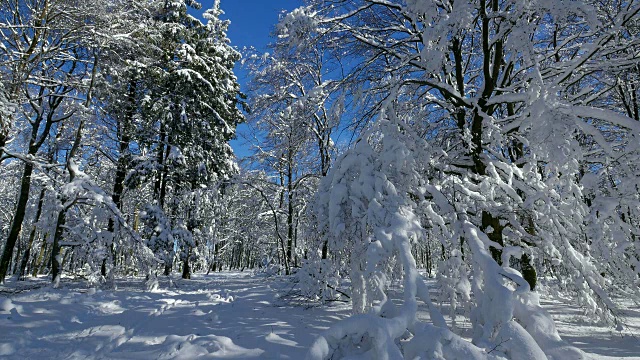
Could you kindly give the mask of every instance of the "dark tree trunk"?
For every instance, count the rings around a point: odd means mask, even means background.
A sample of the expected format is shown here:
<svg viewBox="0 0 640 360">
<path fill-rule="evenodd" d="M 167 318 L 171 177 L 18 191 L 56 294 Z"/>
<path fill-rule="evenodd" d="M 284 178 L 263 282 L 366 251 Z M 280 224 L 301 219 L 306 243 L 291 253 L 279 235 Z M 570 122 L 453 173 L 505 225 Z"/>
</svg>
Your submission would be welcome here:
<svg viewBox="0 0 640 360">
<path fill-rule="evenodd" d="M 482 215 L 482 229 L 487 235 L 489 239 L 501 246 L 504 246 L 504 242 L 502 234 L 504 227 L 500 223 L 500 219 L 491 215 L 491 214 L 483 210 Z M 490 251 L 494 260 L 499 264 L 502 265 L 502 250 L 498 248 L 491 246 Z M 491 228 L 492 232 L 488 232 L 490 226 Z"/>
<path fill-rule="evenodd" d="M 531 263 L 531 259 L 527 254 L 523 254 L 521 258 L 521 268 L 522 274 L 524 278 L 529 284 L 531 291 L 535 290 L 537 282 L 537 274 L 535 269 Z"/>
<path fill-rule="evenodd" d="M 18 241 L 17 245 L 17 249 L 13 258 L 10 264 L 10 272 L 13 276 L 14 275 L 18 272 L 18 264 L 24 250 L 24 245 L 25 247 L 24 241 Z"/>
<path fill-rule="evenodd" d="M 60 251 L 61 249 L 60 242 L 62 238 L 66 221 L 66 210 L 62 209 L 58 214 L 52 247 L 51 257 L 52 271 L 51 269 L 52 281 L 55 283 L 60 275 L 62 262 L 62 259 L 60 259 Z"/>
<path fill-rule="evenodd" d="M 18 280 L 24 280 L 26 273 L 26 269 L 30 256 L 31 248 L 32 248 L 36 233 L 36 224 L 39 220 L 41 215 L 44 199 L 45 194 L 45 190 L 43 188 L 40 193 L 37 209 L 35 217 L 34 222 L 31 229 L 27 246 L 21 262 L 18 274 Z"/>
<path fill-rule="evenodd" d="M 101 264 L 101 276 L 106 277 L 106 264 L 107 260 L 108 259 L 104 258 Z"/>
<path fill-rule="evenodd" d="M 189 250 L 183 264 L 182 278 L 185 279 L 191 279 L 191 268 L 189 262 L 190 252 Z"/>
<path fill-rule="evenodd" d="M 0 283 L 3 283 L 9 269 L 9 267 L 13 254 L 14 249 L 22 228 L 22 224 L 25 216 L 26 208 L 29 198 L 31 177 L 33 170 L 33 165 L 30 163 L 25 163 L 25 165 L 21 181 L 20 192 L 14 216 L 7 240 L 0 261 Z"/>
<path fill-rule="evenodd" d="M 131 80 L 129 84 L 129 92 L 127 98 L 128 103 L 127 107 L 127 111 L 123 120 L 118 122 L 117 127 L 117 134 L 119 141 L 119 150 L 120 156 L 117 163 L 112 196 L 112 200 L 118 210 L 122 210 L 122 195 L 124 191 L 124 182 L 126 178 L 128 167 L 129 147 L 131 140 L 131 126 L 135 112 L 136 81 Z M 112 234 L 111 255 L 114 251 L 114 244 L 113 244 L 115 228 L 115 224 L 113 218 L 109 218 L 107 230 Z M 106 264 L 107 258 L 102 261 L 101 272 L 102 276 L 106 276 Z M 115 256 L 112 255 L 112 261 L 115 268 Z"/>
<path fill-rule="evenodd" d="M 2 158 L 4 154 L 4 147 L 6 144 L 7 136 L 4 134 L 0 134 L 0 165 L 2 162 Z M 2 116 L 1 114 L 0 116 Z"/>
<path fill-rule="evenodd" d="M 290 267 L 294 264 L 293 253 L 294 230 L 293 213 L 294 210 L 293 203 L 292 172 L 289 166 L 288 181 L 288 188 L 287 221 L 287 243 L 286 260 L 289 265 L 287 268 L 287 275 L 290 275 L 291 272 Z"/>
</svg>

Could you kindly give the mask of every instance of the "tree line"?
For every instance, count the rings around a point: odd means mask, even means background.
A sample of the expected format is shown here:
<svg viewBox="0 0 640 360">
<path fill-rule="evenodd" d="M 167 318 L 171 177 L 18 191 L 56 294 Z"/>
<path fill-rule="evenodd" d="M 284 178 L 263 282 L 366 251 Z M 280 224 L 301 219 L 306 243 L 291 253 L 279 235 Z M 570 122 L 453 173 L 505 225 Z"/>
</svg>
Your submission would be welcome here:
<svg viewBox="0 0 640 360">
<path fill-rule="evenodd" d="M 163 264 L 165 274 L 170 272 L 175 261 L 182 263 L 182 276 L 188 278 L 198 253 L 206 250 L 208 237 L 213 229 L 207 221 L 211 216 L 209 200 L 219 195 L 221 183 L 237 172 L 228 141 L 234 136 L 236 126 L 244 117 L 239 107 L 240 93 L 233 67 L 240 57 L 226 36 L 228 22 L 222 20 L 218 2 L 202 13 L 202 21 L 190 13 L 201 11 L 201 5 L 193 1 L 125 1 L 7 0 L 0 3 L 0 76 L 2 80 L 0 150 L 3 254 L 0 263 L 0 280 L 11 273 L 21 277 L 48 272 L 56 282 L 62 268 L 77 274 L 108 276 L 116 271 L 131 273 Z"/>
</svg>

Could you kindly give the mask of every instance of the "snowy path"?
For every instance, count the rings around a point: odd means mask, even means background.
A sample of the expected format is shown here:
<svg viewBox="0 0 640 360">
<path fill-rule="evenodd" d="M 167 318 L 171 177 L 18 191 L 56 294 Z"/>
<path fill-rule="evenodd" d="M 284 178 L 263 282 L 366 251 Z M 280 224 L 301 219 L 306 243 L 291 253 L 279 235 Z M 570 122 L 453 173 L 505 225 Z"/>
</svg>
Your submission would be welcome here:
<svg viewBox="0 0 640 360">
<path fill-rule="evenodd" d="M 344 305 L 326 308 L 308 308 L 285 305 L 277 296 L 288 291 L 287 284 L 282 281 L 253 276 L 246 273 L 218 273 L 207 276 L 196 276 L 190 281 L 176 280 L 177 287 L 171 286 L 165 281 L 156 292 L 143 291 L 143 282 L 138 279 L 119 280 L 117 291 L 97 291 L 83 287 L 83 283 L 66 283 L 63 289 L 52 289 L 48 286 L 11 295 L 6 292 L 16 287 L 14 283 L 0 289 L 0 358 L 17 359 L 182 359 L 204 358 L 247 359 L 301 359 L 317 334 L 337 320 L 347 315 L 349 311 Z M 553 314 L 562 335 L 573 344 L 593 354 L 595 359 L 640 359 L 640 339 L 628 336 L 622 337 L 610 329 L 578 324 L 579 310 L 572 309 L 557 300 L 544 303 L 545 307 Z M 640 311 L 630 312 L 636 332 L 640 326 Z M 28 286 L 45 285 L 42 279 Z"/>
<path fill-rule="evenodd" d="M 270 359 L 301 359 L 317 334 L 349 311 L 344 307 L 326 309 L 286 306 L 276 298 L 279 292 L 287 291 L 282 282 L 251 276 L 247 273 L 222 273 L 205 277 L 197 276 L 192 281 L 175 281 L 179 286 L 166 290 L 169 284 L 161 283 L 161 289 L 155 292 L 142 291 L 141 280 L 133 280 L 129 283 L 118 282 L 118 291 L 95 292 L 91 289 L 74 288 L 55 290 L 48 287 L 11 296 L 0 295 L 0 359 L 4 356 L 10 359 L 173 359 L 212 358 L 241 359 L 249 358 Z"/>
</svg>

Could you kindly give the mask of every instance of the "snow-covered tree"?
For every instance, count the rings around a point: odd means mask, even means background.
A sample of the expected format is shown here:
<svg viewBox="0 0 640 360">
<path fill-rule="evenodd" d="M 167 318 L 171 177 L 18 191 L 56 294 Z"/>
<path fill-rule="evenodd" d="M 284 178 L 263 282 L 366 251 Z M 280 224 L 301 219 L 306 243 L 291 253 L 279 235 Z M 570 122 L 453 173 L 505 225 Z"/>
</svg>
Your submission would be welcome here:
<svg viewBox="0 0 640 360">
<path fill-rule="evenodd" d="M 2 79 L 8 86 L 8 97 L 16 108 L 12 123 L 3 125 L 3 131 L 0 135 L 5 158 L 12 157 L 25 162 L 19 193 L 11 226 L 0 262 L 0 282 L 7 275 L 15 246 L 21 231 L 30 194 L 31 180 L 35 168 L 44 162 L 37 156 L 53 132 L 62 128 L 75 115 L 81 111 L 79 98 L 87 87 L 92 72 L 93 54 L 87 41 L 91 41 L 91 22 L 101 7 L 88 2 L 79 7 L 63 1 L 52 4 L 48 1 L 18 1 L 8 0 L 2 2 L 1 23 L 1 55 L 3 64 Z M 24 140 L 7 142 L 9 137 Z"/>
<path fill-rule="evenodd" d="M 239 53 L 231 47 L 226 36 L 228 22 L 218 19 L 222 12 L 217 1 L 203 16 L 207 21 L 206 25 L 186 12 L 188 6 L 199 8 L 199 4 L 192 2 L 169 2 L 159 1 L 153 3 L 154 18 L 152 24 L 156 28 L 148 38 L 155 43 L 158 59 L 144 68 L 148 92 L 140 105 L 142 126 L 140 141 L 144 151 L 135 160 L 137 182 L 153 181 L 154 213 L 165 212 L 161 217 L 158 213 L 153 218 L 167 218 L 165 230 L 180 236 L 166 241 L 178 241 L 183 263 L 183 277 L 190 277 L 189 264 L 192 250 L 198 247 L 192 233 L 202 225 L 197 217 L 199 191 L 229 177 L 237 170 L 232 158 L 232 151 L 227 142 L 234 136 L 236 125 L 244 119 L 238 108 L 239 85 L 233 72 L 233 66 L 240 58 Z"/>
<path fill-rule="evenodd" d="M 197 2 L 133 1 L 84 2 L 7 0 L 2 2 L 0 25 L 0 50 L 3 87 L 0 92 L 2 166 L 21 164 L 24 168 L 7 237 L 2 239 L 4 251 L 0 267 L 0 278 L 10 273 L 9 264 L 30 264 L 31 249 L 41 248 L 38 259 L 46 252 L 55 278 L 62 266 L 88 265 L 103 276 L 114 273 L 115 267 L 144 269 L 150 264 L 147 251 L 137 234 L 140 219 L 165 219 L 174 242 L 165 245 L 171 253 L 178 240 L 185 278 L 189 276 L 189 260 L 195 257 L 202 221 L 202 195 L 219 181 L 232 175 L 236 170 L 228 140 L 234 136 L 235 126 L 243 117 L 237 106 L 239 87 L 231 69 L 240 56 L 230 45 L 226 35 L 227 21 L 220 20 L 221 11 L 217 1 L 203 16 L 205 23 L 188 14 L 187 7 L 200 8 Z M 140 213 L 147 208 L 159 211 L 156 217 Z"/>
<path fill-rule="evenodd" d="M 415 158 L 415 163 L 402 172 L 410 179 L 394 180 L 396 162 L 386 166 L 387 149 L 383 139 L 394 136 L 388 125 L 377 125 L 384 145 L 371 144 L 371 133 L 365 134 L 336 168 L 318 197 L 331 199 L 332 190 L 345 187 L 342 195 L 319 207 L 320 224 L 338 222 L 327 227 L 326 237 L 345 265 L 333 264 L 350 278 L 356 313 L 387 303 L 383 285 L 366 291 L 362 278 L 383 284 L 388 276 L 367 276 L 387 262 L 402 262 L 405 297 L 403 308 L 410 309 L 422 281 L 412 276 L 410 255 L 395 247 L 411 239 L 410 234 L 394 234 L 390 218 L 421 219 L 420 226 L 433 238 L 441 239 L 444 260 L 438 266 L 438 278 L 455 311 L 456 303 L 470 307 L 477 357 L 492 357 L 488 350 L 496 349 L 509 358 L 558 357 L 566 350 L 553 330 L 544 335 L 537 326 L 552 326 L 551 320 L 538 305 L 535 293 L 539 273 L 554 273 L 590 315 L 620 324 L 615 305 L 606 293 L 608 275 L 637 283 L 637 252 L 631 231 L 611 231 L 599 238 L 590 228 L 613 222 L 603 218 L 593 221 L 592 210 L 602 214 L 604 206 L 594 207 L 584 183 L 594 175 L 599 176 L 621 155 L 627 164 L 634 164 L 638 123 L 622 112 L 600 103 L 616 89 L 597 80 L 612 68 L 638 63 L 637 53 L 626 50 L 637 46 L 638 38 L 628 27 L 637 17 L 640 7 L 635 2 L 608 4 L 605 15 L 590 1 L 562 3 L 482 0 L 468 2 L 359 0 L 330 2 L 310 1 L 309 5 L 289 13 L 280 23 L 281 37 L 288 38 L 292 46 L 305 47 L 322 41 L 332 55 L 352 64 L 342 82 L 359 96 L 361 118 L 365 120 L 384 110 L 386 119 L 406 133 L 401 141 L 408 155 L 397 167 Z M 348 334 L 355 334 L 358 351 L 370 351 L 380 356 L 433 357 L 429 345 L 396 345 L 407 329 L 417 339 L 423 338 L 409 313 L 391 311 L 392 316 L 376 310 L 375 330 L 368 331 L 351 324 L 335 328 L 329 346 L 315 354 L 320 358 L 337 354 Z M 635 184 L 633 166 L 620 166 L 614 183 Z M 362 184 L 384 176 L 391 185 L 361 192 Z M 377 215 L 376 208 L 388 192 L 398 205 L 380 205 L 389 215 Z M 362 259 L 363 254 L 390 240 L 383 253 Z M 604 278 L 600 271 L 619 266 L 631 272 L 607 271 Z M 616 204 L 605 211 L 610 216 L 619 212 Z M 506 336 L 519 341 L 502 344 Z M 351 164 L 353 156 L 363 158 Z M 410 172 L 419 174 L 411 181 Z M 378 234 L 377 226 L 387 230 Z M 532 322 L 537 315 L 542 323 Z"/>
<path fill-rule="evenodd" d="M 279 207 L 283 216 L 274 220 L 284 222 L 280 226 L 286 234 L 285 270 L 289 274 L 290 268 L 299 266 L 301 255 L 317 245 L 305 236 L 310 222 L 305 220 L 311 195 L 317 186 L 317 178 L 326 175 L 335 149 L 332 138 L 339 125 L 344 106 L 342 94 L 338 82 L 328 80 L 328 74 L 335 70 L 336 65 L 326 61 L 321 47 L 299 49 L 290 47 L 288 43 L 274 37 L 269 53 L 249 55 L 243 62 L 251 74 L 249 105 L 251 111 L 248 123 L 252 130 L 253 164 L 271 174 L 281 189 Z"/>
</svg>

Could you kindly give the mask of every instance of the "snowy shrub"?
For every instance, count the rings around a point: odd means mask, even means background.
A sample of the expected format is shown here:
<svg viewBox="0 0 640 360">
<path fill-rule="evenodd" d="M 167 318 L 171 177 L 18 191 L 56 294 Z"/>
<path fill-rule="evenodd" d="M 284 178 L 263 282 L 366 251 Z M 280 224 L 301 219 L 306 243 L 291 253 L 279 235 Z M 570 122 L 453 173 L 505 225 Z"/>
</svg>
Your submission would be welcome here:
<svg viewBox="0 0 640 360">
<path fill-rule="evenodd" d="M 468 342 L 449 330 L 442 315 L 432 302 L 426 284 L 418 273 L 411 249 L 411 243 L 424 239 L 424 230 L 415 212 L 418 207 L 411 194 L 422 194 L 421 206 L 446 210 L 451 209 L 449 203 L 437 203 L 446 199 L 442 193 L 419 175 L 423 163 L 415 160 L 429 147 L 388 111 L 357 143 L 338 160 L 321 186 L 319 196 L 319 218 L 333 249 L 346 261 L 335 263 L 335 270 L 349 276 L 354 316 L 336 324 L 316 341 L 308 356 L 313 359 L 339 358 L 356 354 L 370 358 L 419 358 L 527 359 L 548 357 L 558 359 L 568 352 L 582 358 L 580 351 L 566 345 L 560 338 L 548 313 L 541 309 L 535 295 L 531 293 L 529 285 L 520 272 L 509 266 L 512 256 L 521 256 L 518 252 L 504 248 L 502 266 L 494 260 L 490 248 L 502 247 L 471 223 L 466 213 L 447 214 L 454 217 L 452 236 L 465 238 L 466 260 L 472 264 L 468 275 L 461 261 L 462 253 L 455 249 L 443 269 L 440 281 L 445 289 L 451 289 L 452 310 L 458 297 L 467 303 L 472 295 L 474 299 L 470 316 L 473 327 L 473 343 Z M 398 306 L 389 300 L 387 291 L 393 267 L 388 265 L 394 260 L 401 265 L 403 302 Z M 432 323 L 417 321 L 418 298 L 428 305 Z"/>
</svg>

